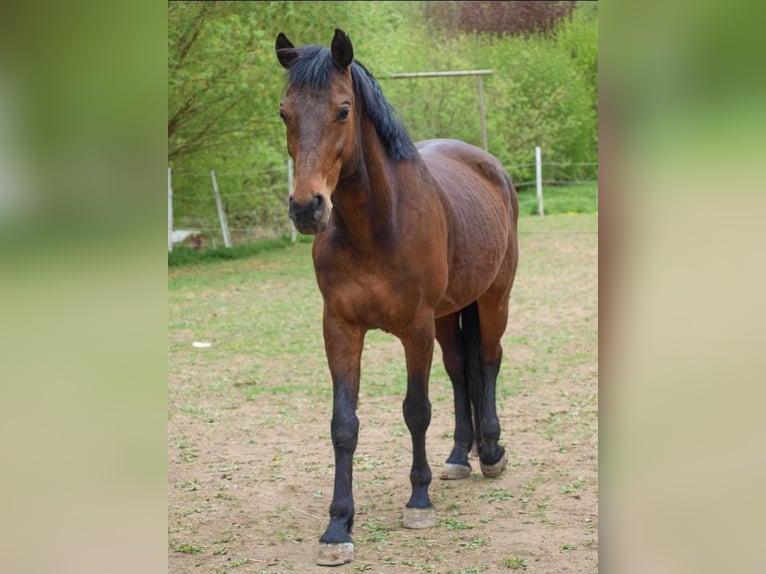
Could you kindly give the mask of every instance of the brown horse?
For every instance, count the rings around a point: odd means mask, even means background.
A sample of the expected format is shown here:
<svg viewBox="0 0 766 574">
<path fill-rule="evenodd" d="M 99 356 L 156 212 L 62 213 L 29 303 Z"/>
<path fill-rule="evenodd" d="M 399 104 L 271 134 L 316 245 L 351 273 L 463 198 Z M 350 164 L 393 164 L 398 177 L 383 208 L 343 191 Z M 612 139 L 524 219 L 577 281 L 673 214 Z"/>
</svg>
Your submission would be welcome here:
<svg viewBox="0 0 766 574">
<path fill-rule="evenodd" d="M 442 348 L 445 366 L 454 388 L 455 422 L 454 445 L 441 477 L 448 479 L 465 478 L 472 472 L 467 455 L 476 441 L 483 475 L 500 476 L 507 462 L 504 448 L 497 443 L 501 432 L 495 406 L 495 385 L 502 358 L 501 338 L 507 325 L 509 297 L 517 264 L 518 197 L 500 161 L 478 148 L 456 140 L 431 140 L 413 144 L 371 74 L 355 60 L 349 36 L 336 28 L 330 49 L 317 46 L 294 47 L 284 34 L 277 35 L 276 51 L 279 62 L 288 70 L 288 85 L 279 112 L 286 126 L 288 151 L 295 164 L 295 182 L 289 200 L 289 215 L 300 233 L 316 235 L 313 245 L 314 270 L 324 300 L 323 333 L 333 388 L 332 440 L 335 456 L 335 478 L 329 525 L 321 538 L 317 564 L 335 565 L 353 561 L 352 461 L 360 426 L 356 413 L 360 376 L 360 360 L 366 331 L 380 328 L 397 336 L 404 345 L 407 371 L 407 390 L 403 405 L 404 418 L 412 438 L 411 496 L 404 509 L 404 527 L 423 528 L 435 524 L 435 513 L 427 492 L 432 478 L 427 460 L 425 437 L 431 416 L 428 383 L 435 337 Z"/>
</svg>

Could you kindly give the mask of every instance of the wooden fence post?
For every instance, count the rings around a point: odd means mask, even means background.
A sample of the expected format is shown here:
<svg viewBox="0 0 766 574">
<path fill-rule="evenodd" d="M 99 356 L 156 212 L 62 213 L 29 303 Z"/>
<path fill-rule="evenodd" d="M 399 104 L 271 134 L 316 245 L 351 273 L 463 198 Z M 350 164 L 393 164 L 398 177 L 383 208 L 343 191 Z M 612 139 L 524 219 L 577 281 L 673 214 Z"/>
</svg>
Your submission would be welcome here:
<svg viewBox="0 0 766 574">
<path fill-rule="evenodd" d="M 173 248 L 173 242 L 172 238 L 173 232 L 173 214 L 172 191 L 172 171 L 170 167 L 168 169 L 168 252 L 172 252 Z"/>
<path fill-rule="evenodd" d="M 537 146 L 535 149 L 536 175 L 537 198 L 538 202 L 538 212 L 540 216 L 544 215 L 543 199 L 542 178 L 541 146 Z"/>
<path fill-rule="evenodd" d="M 288 209 L 289 207 L 289 201 L 290 195 L 292 191 L 294 183 L 294 168 L 292 158 L 288 157 L 287 162 L 288 190 Z M 297 239 L 297 230 L 292 220 L 289 220 L 290 228 L 290 238 L 292 243 L 295 243 Z"/>
<path fill-rule="evenodd" d="M 219 193 L 215 171 L 211 169 L 211 177 L 216 204 L 222 232 L 225 247 L 231 247 L 231 242 L 226 216 Z"/>
</svg>

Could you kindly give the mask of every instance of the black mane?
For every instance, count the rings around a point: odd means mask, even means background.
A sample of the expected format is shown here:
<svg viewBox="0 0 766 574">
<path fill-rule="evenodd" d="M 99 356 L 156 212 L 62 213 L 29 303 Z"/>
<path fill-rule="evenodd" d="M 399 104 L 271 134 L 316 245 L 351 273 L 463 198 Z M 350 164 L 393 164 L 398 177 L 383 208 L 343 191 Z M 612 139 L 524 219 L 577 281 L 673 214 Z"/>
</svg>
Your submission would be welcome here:
<svg viewBox="0 0 766 574">
<path fill-rule="evenodd" d="M 361 63 L 355 61 L 350 65 L 356 99 L 361 102 L 363 110 L 372 122 L 389 158 L 393 160 L 412 159 L 416 154 L 416 149 L 409 135 L 396 116 L 392 107 L 385 98 L 379 84 L 372 75 Z M 299 89 L 328 89 L 334 66 L 329 48 L 311 45 L 297 48 L 298 56 L 289 67 L 288 84 Z"/>
</svg>

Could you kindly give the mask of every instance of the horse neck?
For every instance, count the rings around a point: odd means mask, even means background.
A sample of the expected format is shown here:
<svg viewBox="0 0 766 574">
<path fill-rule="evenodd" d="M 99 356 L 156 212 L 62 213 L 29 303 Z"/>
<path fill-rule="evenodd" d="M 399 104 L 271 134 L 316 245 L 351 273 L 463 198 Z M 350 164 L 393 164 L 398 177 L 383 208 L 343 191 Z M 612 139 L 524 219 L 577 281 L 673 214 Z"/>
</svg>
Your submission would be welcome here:
<svg viewBox="0 0 766 574">
<path fill-rule="evenodd" d="M 339 229 L 347 240 L 360 250 L 369 251 L 391 243 L 391 238 L 397 236 L 398 222 L 399 196 L 402 188 L 403 170 L 408 161 L 396 162 L 389 159 L 372 123 L 365 116 L 357 132 L 357 151 L 354 155 L 354 165 L 347 170 L 349 175 L 340 181 L 333 196 L 333 211 Z"/>
</svg>

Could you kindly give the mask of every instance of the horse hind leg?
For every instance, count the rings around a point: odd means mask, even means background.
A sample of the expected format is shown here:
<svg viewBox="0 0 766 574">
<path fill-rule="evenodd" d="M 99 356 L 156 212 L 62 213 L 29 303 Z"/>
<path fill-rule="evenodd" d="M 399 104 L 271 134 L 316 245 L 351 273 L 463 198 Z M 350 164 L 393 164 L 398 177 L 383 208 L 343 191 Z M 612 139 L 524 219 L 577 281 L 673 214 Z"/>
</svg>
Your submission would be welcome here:
<svg viewBox="0 0 766 574">
<path fill-rule="evenodd" d="M 444 365 L 453 386 L 455 419 L 454 442 L 453 448 L 443 467 L 440 478 L 444 480 L 464 479 L 470 476 L 472 469 L 468 459 L 468 454 L 475 440 L 472 417 L 468 383 L 465 375 L 464 360 L 463 335 L 459 324 L 459 313 L 455 313 L 436 320 L 436 337 L 442 350 Z"/>
<path fill-rule="evenodd" d="M 507 466 L 507 458 L 504 447 L 498 443 L 500 437 L 501 429 L 496 409 L 496 382 L 502 359 L 502 349 L 500 341 L 507 325 L 508 295 L 498 298 L 489 292 L 461 313 L 466 351 L 466 375 L 469 381 L 471 401 L 474 409 L 475 431 L 478 436 L 480 466 L 483 474 L 488 477 L 500 476 Z"/>
</svg>

